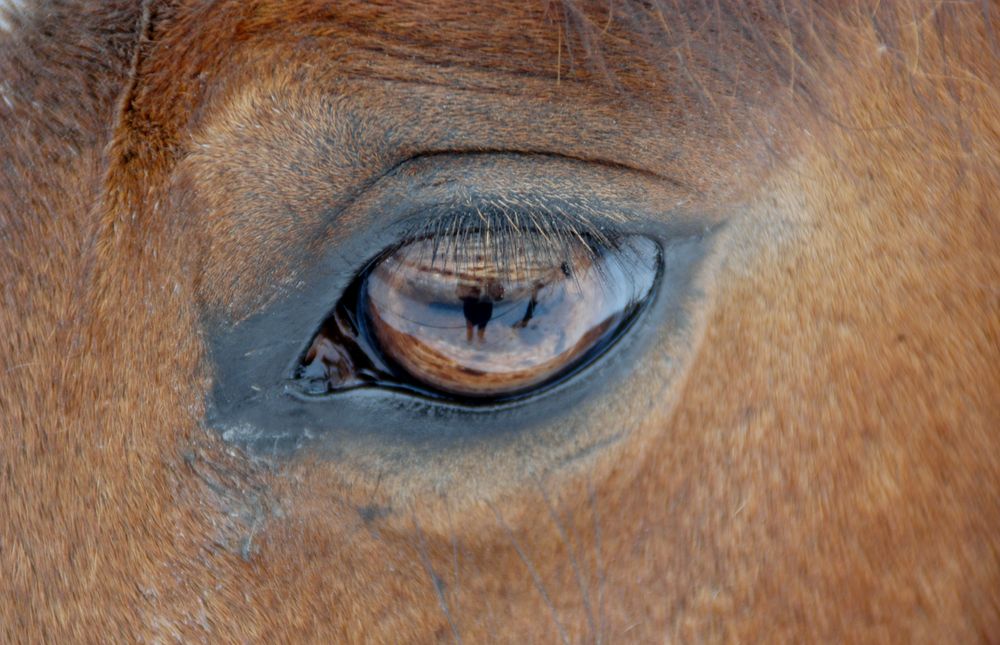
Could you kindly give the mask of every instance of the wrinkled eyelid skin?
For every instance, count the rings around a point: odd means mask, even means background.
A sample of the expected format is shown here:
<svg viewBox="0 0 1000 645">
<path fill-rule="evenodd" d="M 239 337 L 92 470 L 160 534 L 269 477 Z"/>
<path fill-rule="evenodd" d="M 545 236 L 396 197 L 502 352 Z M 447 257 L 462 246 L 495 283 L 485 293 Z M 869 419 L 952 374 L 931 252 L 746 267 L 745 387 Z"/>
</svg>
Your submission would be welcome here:
<svg viewBox="0 0 1000 645">
<path fill-rule="evenodd" d="M 279 296 L 281 290 L 302 280 L 322 254 L 336 247 L 355 271 L 375 253 L 399 241 L 437 217 L 446 217 L 456 209 L 497 206 L 546 212 L 550 218 L 563 213 L 586 218 L 590 227 L 612 226 L 631 234 L 646 234 L 645 227 L 693 232 L 719 222 L 727 216 L 699 208 L 696 213 L 685 209 L 692 192 L 670 180 L 616 166 L 581 161 L 554 155 L 512 153 L 504 154 L 436 154 L 419 156 L 394 167 L 368 185 L 359 185 L 345 197 L 339 183 L 314 180 L 302 189 L 329 195 L 325 201 L 311 196 L 309 203 L 290 202 L 287 196 L 273 194 L 238 168 L 218 168 L 218 162 L 193 155 L 185 169 L 186 181 L 193 186 L 192 218 L 212 220 L 213 256 L 225 259 L 204 265 L 205 283 L 213 286 L 200 294 L 206 314 L 236 320 L 258 312 L 263 305 Z M 264 239 L 269 243 L 252 258 L 246 257 L 243 239 Z M 212 191 L 212 182 L 226 180 L 228 191 Z M 201 203 L 200 193 L 210 192 L 215 202 Z M 352 243 L 358 237 L 366 239 L 364 244 Z M 272 171 L 261 169 L 265 177 Z"/>
<path fill-rule="evenodd" d="M 427 482 L 435 478 L 435 460 L 447 459 L 450 469 L 510 453 L 510 477 L 517 477 L 519 461 L 530 470 L 543 465 L 539 461 L 566 462 L 627 432 L 615 422 L 599 420 L 608 413 L 627 418 L 616 406 L 642 399 L 635 388 L 672 382 L 662 370 L 675 371 L 684 357 L 666 361 L 650 354 L 652 347 L 690 347 L 690 308 L 702 294 L 698 284 L 725 221 L 720 217 L 685 212 L 673 197 L 664 197 L 659 180 L 629 170 L 556 157 L 532 155 L 440 155 L 414 160 L 382 178 L 339 216 L 353 222 L 320 241 L 316 251 L 303 252 L 300 278 L 250 315 L 236 321 L 208 311 L 205 320 L 214 384 L 209 394 L 207 423 L 226 439 L 257 455 L 281 458 L 303 453 L 303 449 L 370 474 L 388 468 Z M 304 348 L 349 284 L 372 256 L 399 243 L 416 219 L 502 201 L 512 205 L 529 200 L 539 212 L 553 214 L 564 208 L 587 213 L 596 227 L 625 235 L 640 234 L 652 238 L 662 249 L 662 276 L 647 306 L 627 333 L 603 356 L 580 373 L 538 396 L 497 408 L 466 409 L 376 389 L 355 391 L 320 402 L 304 402 L 288 395 L 288 381 Z M 652 401 L 663 396 L 662 392 L 648 392 Z"/>
</svg>

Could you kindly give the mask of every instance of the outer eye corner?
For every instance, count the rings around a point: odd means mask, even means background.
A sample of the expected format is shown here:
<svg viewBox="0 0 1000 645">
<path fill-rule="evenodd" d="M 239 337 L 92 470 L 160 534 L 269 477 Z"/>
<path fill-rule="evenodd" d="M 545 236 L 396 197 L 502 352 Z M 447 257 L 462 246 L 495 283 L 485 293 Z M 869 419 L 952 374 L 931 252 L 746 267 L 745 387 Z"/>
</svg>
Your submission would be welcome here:
<svg viewBox="0 0 1000 645">
<path fill-rule="evenodd" d="M 321 325 L 293 370 L 292 387 L 304 398 L 322 398 L 361 387 L 379 387 L 401 390 L 429 399 L 464 405 L 479 406 L 531 397 L 575 374 L 601 356 L 629 327 L 652 293 L 661 268 L 660 246 L 648 237 L 633 235 L 598 241 L 578 232 L 558 236 L 559 243 L 537 231 L 495 231 L 481 227 L 439 237 L 420 237 L 385 250 L 362 270 Z"/>
</svg>

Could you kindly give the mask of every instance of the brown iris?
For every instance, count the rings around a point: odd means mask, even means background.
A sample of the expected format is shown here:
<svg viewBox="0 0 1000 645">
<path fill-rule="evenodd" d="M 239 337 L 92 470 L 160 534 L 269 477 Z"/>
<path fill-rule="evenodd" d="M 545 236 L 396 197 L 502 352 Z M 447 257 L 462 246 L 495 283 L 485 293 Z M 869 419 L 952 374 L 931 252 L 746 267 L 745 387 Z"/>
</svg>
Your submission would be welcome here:
<svg viewBox="0 0 1000 645">
<path fill-rule="evenodd" d="M 418 238 L 384 257 L 362 277 L 352 307 L 339 307 L 323 326 L 304 357 L 299 378 L 325 381 L 325 392 L 366 383 L 398 384 L 437 393 L 475 399 L 496 399 L 524 393 L 569 373 L 600 352 L 620 333 L 649 294 L 658 272 L 658 246 L 647 238 L 631 235 L 613 244 L 597 244 L 582 237 L 562 240 L 556 245 L 535 236 L 517 246 L 505 245 L 481 233 L 447 240 Z"/>
</svg>

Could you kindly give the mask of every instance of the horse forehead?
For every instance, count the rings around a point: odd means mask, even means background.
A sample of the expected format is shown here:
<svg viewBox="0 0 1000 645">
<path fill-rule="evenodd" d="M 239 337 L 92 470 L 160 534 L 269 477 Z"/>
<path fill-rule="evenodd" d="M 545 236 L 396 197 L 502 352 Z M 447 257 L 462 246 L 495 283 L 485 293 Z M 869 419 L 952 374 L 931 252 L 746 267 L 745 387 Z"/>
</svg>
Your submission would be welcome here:
<svg viewBox="0 0 1000 645">
<path fill-rule="evenodd" d="M 400 114 L 426 94 L 439 114 L 451 108 L 465 120 L 483 119 L 502 123 L 504 129 L 531 128 L 534 138 L 588 130 L 590 146 L 628 147 L 628 159 L 656 153 L 656 160 L 635 160 L 644 170 L 684 174 L 681 181 L 700 183 L 704 173 L 685 173 L 692 162 L 685 150 L 716 150 L 699 142 L 741 139 L 737 126 L 776 78 L 776 69 L 761 62 L 749 41 L 725 37 L 746 20 L 741 11 L 716 3 L 721 16 L 710 30 L 695 30 L 691 21 L 705 9 L 695 2 L 656 8 L 657 28 L 642 27 L 640 19 L 653 17 L 640 3 L 627 3 L 610 12 L 608 3 L 532 2 L 510 4 L 479 1 L 463 2 L 395 3 L 288 1 L 226 2 L 194 3 L 157 24 L 157 45 L 141 65 L 133 112 L 149 121 L 161 123 L 171 142 L 183 139 L 186 126 L 205 123 L 207 115 L 253 114 L 276 96 L 283 107 L 307 104 L 303 96 L 322 94 L 358 104 L 358 126 L 371 126 L 371 115 Z M 299 118 L 300 123 L 323 122 L 320 105 Z M 379 85 L 346 87 L 344 81 L 370 80 Z M 746 158 L 728 147 L 722 156 Z M 725 104 L 707 97 L 728 94 Z M 219 37 L 237 31 L 241 38 Z"/>
<path fill-rule="evenodd" d="M 752 50 L 766 48 L 768 37 L 761 27 L 778 21 L 775 16 L 747 12 L 740 2 L 721 0 L 709 8 L 698 2 L 655 3 L 552 0 L 501 4 L 480 0 L 415 3 L 375 3 L 352 0 L 335 3 L 301 0 L 245 2 L 241 0 L 222 0 L 212 3 L 192 2 L 159 22 L 157 40 L 165 44 L 183 34 L 186 46 L 169 48 L 188 57 L 188 64 L 201 65 L 219 59 L 202 52 L 237 46 L 259 48 L 262 44 L 297 45 L 289 63 L 315 47 L 355 46 L 375 67 L 380 59 L 411 63 L 457 64 L 498 72 L 507 71 L 558 78 L 621 76 L 624 83 L 649 71 L 642 62 L 665 61 L 668 56 L 676 76 L 707 71 L 706 59 L 695 60 L 698 49 L 709 58 L 753 56 L 759 67 L 765 56 L 755 56 Z M 239 38 L 219 38 L 224 33 L 238 33 Z M 684 58 L 683 71 L 676 67 L 677 58 Z M 698 26 L 712 18 L 711 29 Z M 755 39 L 746 37 L 747 28 L 754 30 Z M 789 30 L 796 26 L 786 21 L 781 26 Z"/>
</svg>

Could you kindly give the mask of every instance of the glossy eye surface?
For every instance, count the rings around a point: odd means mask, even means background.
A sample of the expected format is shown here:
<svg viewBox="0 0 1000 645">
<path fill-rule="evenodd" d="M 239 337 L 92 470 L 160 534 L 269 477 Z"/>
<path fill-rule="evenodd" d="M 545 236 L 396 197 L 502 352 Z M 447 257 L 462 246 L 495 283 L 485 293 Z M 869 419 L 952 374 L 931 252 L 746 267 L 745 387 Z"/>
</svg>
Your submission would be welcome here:
<svg viewBox="0 0 1000 645">
<path fill-rule="evenodd" d="M 498 400 L 530 392 L 574 372 L 599 355 L 622 334 L 650 294 L 660 269 L 659 245 L 643 236 L 626 236 L 603 244 L 582 236 L 564 238 L 557 244 L 537 234 L 524 235 L 513 248 L 484 231 L 415 239 L 384 255 L 360 275 L 352 292 L 339 303 L 303 356 L 297 377 L 307 383 L 307 392 L 321 394 L 365 384 L 396 386 L 446 398 L 478 400 Z"/>
<path fill-rule="evenodd" d="M 494 257 L 480 236 L 442 261 L 433 257 L 432 240 L 417 241 L 398 250 L 377 265 L 368 278 L 365 291 L 366 315 L 383 352 L 419 381 L 446 392 L 473 397 L 508 395 L 544 383 L 592 350 L 601 347 L 631 314 L 631 308 L 648 294 L 655 276 L 655 248 L 640 237 L 629 249 L 595 251 L 580 241 L 567 247 L 567 257 L 528 256 L 511 267 Z"/>
</svg>

